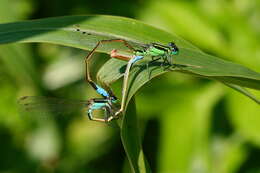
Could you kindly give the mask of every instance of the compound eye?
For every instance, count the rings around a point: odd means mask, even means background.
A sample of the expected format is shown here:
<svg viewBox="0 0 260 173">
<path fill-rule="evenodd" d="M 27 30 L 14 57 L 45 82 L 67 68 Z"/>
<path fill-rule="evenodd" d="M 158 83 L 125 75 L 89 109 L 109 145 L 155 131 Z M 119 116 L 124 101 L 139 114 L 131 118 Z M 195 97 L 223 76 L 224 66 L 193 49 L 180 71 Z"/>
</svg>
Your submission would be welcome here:
<svg viewBox="0 0 260 173">
<path fill-rule="evenodd" d="M 176 47 L 176 45 L 172 42 L 171 42 L 167 44 L 169 45 L 167 46 L 172 47 Z"/>
<path fill-rule="evenodd" d="M 117 97 L 113 96 L 111 96 L 111 100 L 116 101 L 117 99 Z"/>
<path fill-rule="evenodd" d="M 175 44 L 175 47 L 172 48 L 172 51 L 176 52 L 180 51 L 179 50 Z"/>
</svg>

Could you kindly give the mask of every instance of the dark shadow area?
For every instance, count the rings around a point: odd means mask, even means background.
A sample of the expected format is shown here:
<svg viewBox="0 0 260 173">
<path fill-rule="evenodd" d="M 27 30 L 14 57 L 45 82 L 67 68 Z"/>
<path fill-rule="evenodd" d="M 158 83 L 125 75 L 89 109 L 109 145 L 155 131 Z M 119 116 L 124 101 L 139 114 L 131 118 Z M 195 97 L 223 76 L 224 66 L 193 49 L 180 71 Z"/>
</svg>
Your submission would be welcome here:
<svg viewBox="0 0 260 173">
<path fill-rule="evenodd" d="M 251 144 L 246 145 L 248 146 L 248 156 L 246 160 L 241 166 L 238 172 L 239 173 L 258 173 L 260 171 L 259 166 L 260 153 L 260 149 L 256 146 L 254 146 Z"/>
<path fill-rule="evenodd" d="M 84 0 L 73 1 L 65 0 L 57 0 L 53 1 L 49 0 L 41 0 L 36 2 L 36 10 L 31 17 L 32 18 L 40 18 L 52 16 L 62 16 L 74 14 L 74 15 L 99 14 L 114 15 L 118 15 L 128 17 L 135 17 L 136 13 L 135 12 L 138 8 L 142 8 L 142 6 L 145 2 L 146 1 L 131 0 L 133 1 L 128 0 L 124 1 L 116 0 L 106 1 L 108 0 L 96 0 L 98 1 Z"/>
<path fill-rule="evenodd" d="M 152 172 L 158 172 L 157 167 L 158 159 L 157 161 L 158 155 L 158 151 L 160 135 L 160 128 L 159 124 L 158 119 L 151 119 L 147 122 L 146 126 L 143 141 L 143 147 L 144 153 L 150 165 Z"/>
<path fill-rule="evenodd" d="M 227 110 L 226 105 L 227 107 L 226 102 L 224 98 L 218 102 L 215 106 L 213 110 L 212 125 L 212 130 L 211 128 L 212 133 L 215 133 L 222 136 L 226 136 L 227 137 L 233 133 L 233 129 L 228 118 L 228 113 L 226 112 Z"/>
<path fill-rule="evenodd" d="M 12 133 L 9 129 L 4 126 L 0 126 L 0 140 L 1 138 L 0 147 L 0 172 L 10 171 L 17 172 L 25 173 L 27 172 L 31 172 L 36 169 L 35 164 L 27 157 L 22 145 L 18 146 L 16 145 L 14 140 L 12 137 Z"/>
<path fill-rule="evenodd" d="M 114 141 L 112 146 L 113 146 L 109 151 L 103 155 L 100 156 L 99 159 L 88 162 L 88 163 L 86 166 L 86 168 L 91 169 L 96 171 L 94 172 L 107 172 L 112 173 L 117 172 L 121 172 L 123 168 L 125 157 L 125 152 L 122 144 L 120 140 L 120 134 L 118 133 L 116 133 L 114 137 L 118 139 Z M 117 134 L 117 138 L 116 136 Z M 111 145 L 110 143 L 109 145 Z"/>
</svg>

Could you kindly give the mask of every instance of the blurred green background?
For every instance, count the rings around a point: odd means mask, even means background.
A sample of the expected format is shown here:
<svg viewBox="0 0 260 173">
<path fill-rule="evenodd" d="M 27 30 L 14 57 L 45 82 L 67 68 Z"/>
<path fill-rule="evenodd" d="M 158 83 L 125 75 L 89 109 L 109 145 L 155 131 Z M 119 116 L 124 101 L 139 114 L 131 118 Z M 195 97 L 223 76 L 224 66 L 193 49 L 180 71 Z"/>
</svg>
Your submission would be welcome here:
<svg viewBox="0 0 260 173">
<path fill-rule="evenodd" d="M 40 119 L 36 117 L 21 117 L 17 104 L 17 98 L 26 95 L 42 95 L 66 98 L 83 99 L 94 97 L 95 93 L 84 81 L 84 68 L 83 59 L 87 52 L 77 49 L 47 44 L 9 44 L 11 45 L 0 45 L 0 172 L 8 173 L 21 172 L 129 172 L 129 166 L 121 143 L 118 129 L 104 124 L 89 121 L 86 116 L 76 115 L 58 119 L 52 118 Z M 142 134 L 144 152 L 149 162 L 153 172 L 175 173 L 260 173 L 260 109 L 258 105 L 246 97 L 231 89 L 217 82 L 190 76 L 175 72 L 164 75 L 151 81 L 138 92 L 136 99 L 139 124 Z M 104 14 L 125 16 L 137 19 L 154 26 L 176 34 L 192 43 L 206 52 L 246 66 L 260 73 L 260 0 L 192 0 L 188 1 L 152 0 L 98 0 L 94 1 L 88 0 L 71 1 L 67 0 L 0 0 L 0 23 L 57 16 L 84 14 Z M 92 69 L 98 69 L 106 58 L 96 58 L 100 60 L 93 62 Z M 259 97 L 259 92 L 250 90 Z M 106 56 L 101 54 L 95 56 Z"/>
</svg>

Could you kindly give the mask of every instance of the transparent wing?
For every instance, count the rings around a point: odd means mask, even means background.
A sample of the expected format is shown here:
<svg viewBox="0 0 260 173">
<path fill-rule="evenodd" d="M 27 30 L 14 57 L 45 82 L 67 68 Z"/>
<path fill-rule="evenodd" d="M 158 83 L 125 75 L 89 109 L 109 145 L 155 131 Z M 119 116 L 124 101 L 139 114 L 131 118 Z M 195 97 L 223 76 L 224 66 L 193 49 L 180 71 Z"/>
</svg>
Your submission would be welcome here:
<svg viewBox="0 0 260 173">
<path fill-rule="evenodd" d="M 26 112 L 36 113 L 38 115 L 63 115 L 68 114 L 85 109 L 87 109 L 89 105 L 89 101 L 75 100 L 65 99 L 52 97 L 38 96 L 23 96 L 18 100 L 18 104 L 21 111 Z"/>
</svg>

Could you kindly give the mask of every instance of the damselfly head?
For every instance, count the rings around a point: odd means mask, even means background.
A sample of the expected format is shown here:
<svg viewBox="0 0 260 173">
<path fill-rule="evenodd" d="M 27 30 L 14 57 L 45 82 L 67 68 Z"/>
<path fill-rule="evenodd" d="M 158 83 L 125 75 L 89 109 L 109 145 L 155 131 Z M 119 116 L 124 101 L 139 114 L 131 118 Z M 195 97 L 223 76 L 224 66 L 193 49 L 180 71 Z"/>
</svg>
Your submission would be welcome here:
<svg viewBox="0 0 260 173">
<path fill-rule="evenodd" d="M 111 96 L 110 98 L 113 103 L 116 103 L 117 101 L 117 97 L 115 96 Z"/>
<path fill-rule="evenodd" d="M 179 50 L 175 43 L 171 42 L 169 43 L 168 44 L 168 45 L 171 49 L 171 54 L 176 55 L 179 53 Z"/>
</svg>

